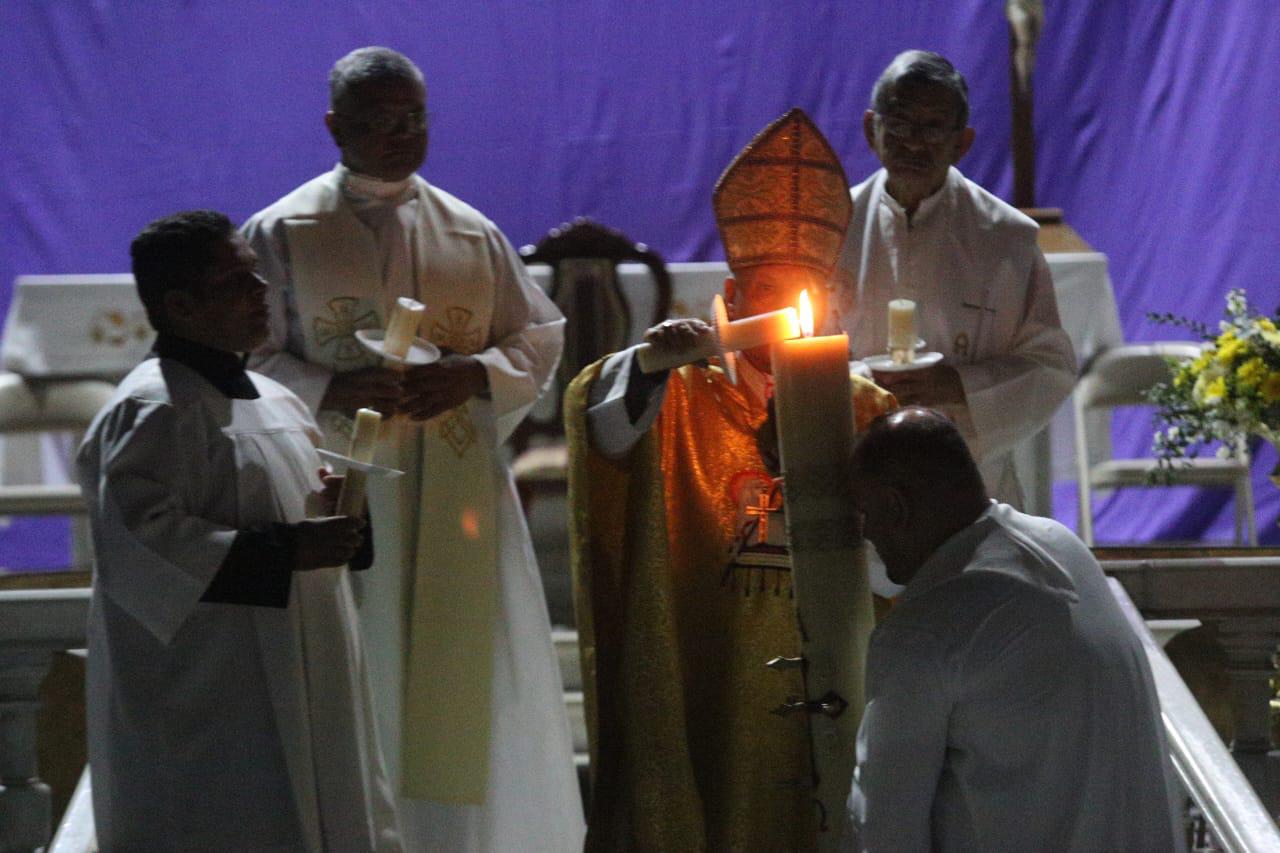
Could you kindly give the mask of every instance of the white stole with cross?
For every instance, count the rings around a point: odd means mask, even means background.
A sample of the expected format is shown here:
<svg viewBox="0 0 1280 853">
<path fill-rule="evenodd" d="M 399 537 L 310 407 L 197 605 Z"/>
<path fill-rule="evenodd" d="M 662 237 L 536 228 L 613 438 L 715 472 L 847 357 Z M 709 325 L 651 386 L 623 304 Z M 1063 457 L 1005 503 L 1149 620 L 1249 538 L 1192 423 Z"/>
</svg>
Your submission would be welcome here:
<svg viewBox="0 0 1280 853">
<path fill-rule="evenodd" d="M 421 425 L 396 417 L 384 429 L 379 460 L 407 471 L 401 481 L 371 482 L 370 500 L 378 554 L 373 572 L 403 569 L 400 577 L 370 579 L 396 588 L 378 612 L 365 614 L 370 632 L 400 629 L 400 754 L 388 757 L 393 768 L 399 758 L 401 795 L 450 803 L 483 803 L 488 782 L 495 621 L 497 614 L 497 444 L 492 407 L 486 399 L 474 399 Z M 383 327 L 395 298 L 409 295 L 427 305 L 420 333 L 438 346 L 469 355 L 487 346 L 493 309 L 492 260 L 486 233 L 459 219 L 418 179 L 418 214 L 413 236 L 414 281 L 383 282 L 374 237 L 346 205 L 286 222 L 296 304 L 307 360 L 341 372 L 377 363 L 354 340 L 355 329 Z M 330 448 L 345 452 L 350 430 L 349 419 L 324 411 L 319 419 Z M 394 556 L 381 550 L 386 526 L 392 525 Z M 370 623 L 397 620 L 395 627 Z"/>
</svg>

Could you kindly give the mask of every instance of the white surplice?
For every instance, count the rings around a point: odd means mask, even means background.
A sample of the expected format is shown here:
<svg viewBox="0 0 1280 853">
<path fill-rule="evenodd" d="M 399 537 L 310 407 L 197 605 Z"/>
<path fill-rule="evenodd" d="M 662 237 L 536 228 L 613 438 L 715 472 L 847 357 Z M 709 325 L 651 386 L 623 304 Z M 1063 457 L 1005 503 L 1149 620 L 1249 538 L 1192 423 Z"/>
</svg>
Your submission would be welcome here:
<svg viewBox="0 0 1280 853">
<path fill-rule="evenodd" d="M 867 670 L 867 704 L 858 738 L 858 765 L 851 805 L 861 832 L 859 849 L 917 851 L 1174 851 L 1182 848 L 1158 700 L 1144 650 L 1115 602 L 1099 565 L 1085 545 L 1062 525 L 994 502 L 979 519 L 944 543 L 919 570 L 871 638 Z"/>
<path fill-rule="evenodd" d="M 129 374 L 91 426 L 78 456 L 78 476 L 89 506 L 96 557 L 90 618 L 87 688 L 89 746 L 97 835 L 102 850 L 400 850 L 393 798 L 375 736 L 357 617 L 345 567 L 293 573 L 288 608 L 200 602 L 239 530 L 303 519 L 308 494 L 319 489 L 316 425 L 299 398 L 269 378 L 250 374 L 260 399 L 230 399 L 190 368 L 172 359 L 149 359 Z"/>
<path fill-rule="evenodd" d="M 1049 269 L 1036 243 L 1037 227 L 1033 221 L 951 168 L 943 187 L 922 202 L 909 220 L 903 208 L 885 189 L 887 173 L 883 168 L 852 189 L 853 212 L 838 271 L 839 287 L 835 301 L 841 327 L 848 333 L 854 359 L 887 353 L 888 301 L 901 297 L 916 300 L 919 337 L 958 371 L 967 398 L 964 406 L 939 406 L 957 422 L 977 460 L 990 494 L 1018 507 L 1023 493 L 1014 471 L 1012 455 L 1015 446 L 1044 427 L 1074 386 L 1076 363 L 1070 340 L 1061 327 Z"/>
<path fill-rule="evenodd" d="M 440 612 L 428 619 L 421 611 L 475 566 L 451 564 L 442 557 L 437 539 L 463 508 L 479 504 L 482 536 L 496 551 L 494 614 L 483 626 L 490 653 L 490 687 L 487 784 L 482 802 L 474 805 L 401 797 L 401 820 L 409 850 L 580 850 L 584 828 L 558 663 L 551 640 L 545 599 L 525 521 L 500 446 L 546 388 L 562 347 L 564 318 L 531 280 L 501 232 L 484 215 L 416 176 L 394 185 L 365 179 L 339 165 L 252 217 L 242 229 L 260 257 L 274 320 L 268 343 L 255 355 L 255 366 L 294 388 L 315 411 L 333 374 L 374 363 L 353 338 L 356 328 L 382 328 L 395 297 L 412 296 L 427 305 L 421 334 L 456 351 L 472 354 L 486 366 L 490 392 L 421 426 L 397 417 L 383 440 L 381 461 L 407 471 L 401 479 L 371 481 L 370 501 L 375 533 L 375 564 L 359 605 L 369 644 L 380 735 L 396 780 L 420 777 L 425 768 L 402 766 L 414 739 L 440 738 L 440 732 L 406 725 L 403 697 L 412 684 L 431 679 L 434 667 L 456 669 L 456 660 L 422 660 L 420 639 L 446 617 L 458 643 L 473 648 L 479 626 L 464 613 Z M 317 414 L 331 447 L 345 451 L 350 421 L 328 410 Z M 475 467 L 464 480 L 443 475 L 465 455 Z M 473 711 L 461 697 L 452 712 L 465 716 Z"/>
</svg>

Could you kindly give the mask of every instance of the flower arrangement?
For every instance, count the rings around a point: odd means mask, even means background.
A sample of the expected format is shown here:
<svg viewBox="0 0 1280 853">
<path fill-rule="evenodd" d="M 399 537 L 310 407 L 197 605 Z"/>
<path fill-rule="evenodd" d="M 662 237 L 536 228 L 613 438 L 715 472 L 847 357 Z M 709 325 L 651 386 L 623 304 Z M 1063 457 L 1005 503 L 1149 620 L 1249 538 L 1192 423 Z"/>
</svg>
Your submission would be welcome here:
<svg viewBox="0 0 1280 853">
<path fill-rule="evenodd" d="M 1158 427 L 1153 440 L 1153 450 L 1160 463 L 1160 470 L 1167 479 L 1181 459 L 1194 458 L 1207 443 L 1220 442 L 1217 453 L 1225 458 L 1234 455 L 1242 437 L 1255 433 L 1280 447 L 1280 313 L 1274 317 L 1264 316 L 1250 310 L 1244 290 L 1232 289 L 1227 296 L 1225 312 L 1216 335 L 1205 324 L 1168 314 L 1150 314 L 1153 321 L 1189 328 L 1206 341 L 1201 355 L 1191 361 L 1171 362 L 1172 380 L 1153 386 L 1147 397 L 1157 408 Z"/>
</svg>

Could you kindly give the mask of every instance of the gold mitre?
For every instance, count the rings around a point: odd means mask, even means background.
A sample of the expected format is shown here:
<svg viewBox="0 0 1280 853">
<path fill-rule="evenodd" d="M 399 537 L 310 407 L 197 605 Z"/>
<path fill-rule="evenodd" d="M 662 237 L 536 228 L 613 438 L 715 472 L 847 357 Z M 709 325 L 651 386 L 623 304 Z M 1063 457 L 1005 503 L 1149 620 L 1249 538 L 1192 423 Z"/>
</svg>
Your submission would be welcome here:
<svg viewBox="0 0 1280 853">
<path fill-rule="evenodd" d="M 810 118 L 800 108 L 793 108 L 762 130 L 734 159 L 719 178 L 712 198 L 715 214 L 729 267 L 734 270 L 769 264 L 796 265 L 813 269 L 828 278 L 839 256 L 852 210 L 848 181 L 834 150 Z"/>
</svg>

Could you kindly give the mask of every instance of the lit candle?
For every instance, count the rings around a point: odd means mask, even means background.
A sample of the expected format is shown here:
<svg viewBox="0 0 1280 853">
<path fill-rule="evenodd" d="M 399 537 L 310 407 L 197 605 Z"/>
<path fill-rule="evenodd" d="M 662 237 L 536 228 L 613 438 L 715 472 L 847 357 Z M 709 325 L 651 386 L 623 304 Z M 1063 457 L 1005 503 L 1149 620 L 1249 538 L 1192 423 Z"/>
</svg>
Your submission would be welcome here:
<svg viewBox="0 0 1280 853">
<path fill-rule="evenodd" d="M 394 304 L 383 341 L 383 350 L 385 354 L 397 359 L 405 358 L 417 334 L 418 328 L 425 312 L 425 304 L 407 297 L 399 297 Z"/>
<path fill-rule="evenodd" d="M 655 373 L 709 358 L 722 352 L 736 352 L 796 337 L 801 333 L 797 311 L 790 307 L 744 318 L 730 322 L 722 315 L 723 305 L 721 301 L 716 303 L 713 335 L 688 348 L 676 351 L 662 351 L 647 343 L 639 345 L 636 354 L 640 368 L 643 373 Z"/>
<path fill-rule="evenodd" d="M 347 456 L 354 461 L 367 464 L 373 461 L 382 416 L 377 410 L 363 408 L 357 411 L 351 440 Z M 347 470 L 339 496 L 336 510 L 338 515 L 357 516 L 362 514 L 365 501 L 367 473 L 351 467 Z"/>
<path fill-rule="evenodd" d="M 916 323 L 916 304 L 912 299 L 892 299 L 888 304 L 888 346 L 893 362 L 897 364 L 913 363 L 917 338 Z"/>
<path fill-rule="evenodd" d="M 771 355 L 787 531 L 802 655 L 807 664 L 804 679 L 817 788 L 815 794 L 829 815 L 838 815 L 845 806 L 852 777 L 856 736 L 864 700 L 862 664 L 872 623 L 871 596 L 857 514 L 849 494 L 844 470 L 856 436 L 846 334 L 803 338 L 775 343 Z M 812 334 L 812 314 L 806 293 L 801 297 L 801 328 Z"/>
</svg>

